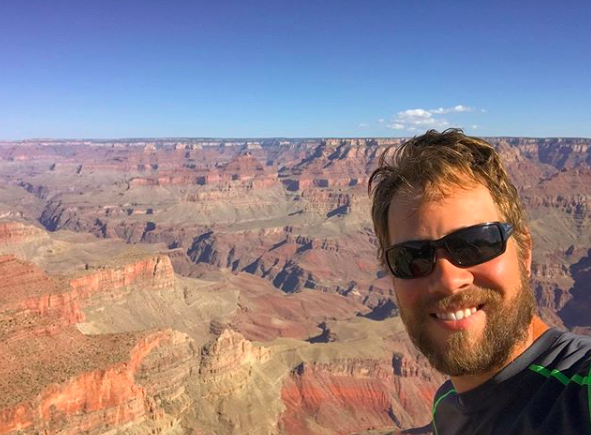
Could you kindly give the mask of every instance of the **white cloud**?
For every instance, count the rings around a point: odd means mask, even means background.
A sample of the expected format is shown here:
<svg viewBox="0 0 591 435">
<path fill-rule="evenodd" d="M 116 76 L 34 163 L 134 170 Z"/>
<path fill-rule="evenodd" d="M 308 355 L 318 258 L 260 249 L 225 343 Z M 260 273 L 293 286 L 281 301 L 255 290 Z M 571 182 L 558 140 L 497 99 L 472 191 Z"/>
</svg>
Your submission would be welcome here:
<svg viewBox="0 0 591 435">
<path fill-rule="evenodd" d="M 399 116 L 402 116 L 410 118 L 429 118 L 432 116 L 430 112 L 423 109 L 411 109 L 398 113 Z"/>
<path fill-rule="evenodd" d="M 387 125 L 388 129 L 401 130 L 413 131 L 432 128 L 439 129 L 444 129 L 450 127 L 450 123 L 446 118 L 440 115 L 456 113 L 471 112 L 475 110 L 472 106 L 457 105 L 449 108 L 440 107 L 435 109 L 424 109 L 420 108 L 401 111 L 394 115 L 391 120 Z"/>
<path fill-rule="evenodd" d="M 363 122 L 359 124 L 358 127 L 363 128 L 369 127 L 369 124 L 364 122 Z"/>
<path fill-rule="evenodd" d="M 389 124 L 388 127 L 389 128 L 397 130 L 401 130 L 405 128 L 405 125 L 400 123 L 391 123 L 393 124 Z"/>
<path fill-rule="evenodd" d="M 474 108 L 467 106 L 460 105 L 456 105 L 456 106 L 448 108 L 445 108 L 441 107 L 437 109 L 430 109 L 429 112 L 433 114 L 442 114 L 453 113 L 470 112 L 474 110 Z"/>
<path fill-rule="evenodd" d="M 456 105 L 453 109 L 453 111 L 458 112 L 468 112 L 473 110 L 473 108 L 464 106 L 462 105 Z"/>
<path fill-rule="evenodd" d="M 476 130 L 478 127 L 478 125 L 475 124 L 470 127 L 474 130 Z"/>
<path fill-rule="evenodd" d="M 422 109 L 410 109 L 408 110 L 402 111 L 395 115 L 392 120 L 388 125 L 389 128 L 399 130 L 405 129 L 411 131 L 411 128 L 417 129 L 418 128 L 446 128 L 449 124 L 445 119 L 438 117 L 434 117 L 430 111 Z"/>
<path fill-rule="evenodd" d="M 383 118 L 379 118 L 377 122 L 381 124 L 385 123 L 385 119 Z"/>
</svg>

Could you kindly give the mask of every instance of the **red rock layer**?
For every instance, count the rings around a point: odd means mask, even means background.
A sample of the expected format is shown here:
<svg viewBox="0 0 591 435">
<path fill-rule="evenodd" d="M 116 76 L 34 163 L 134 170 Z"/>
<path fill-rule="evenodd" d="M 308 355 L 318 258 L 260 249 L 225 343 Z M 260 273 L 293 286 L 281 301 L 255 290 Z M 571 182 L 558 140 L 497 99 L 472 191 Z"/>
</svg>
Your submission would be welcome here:
<svg viewBox="0 0 591 435">
<path fill-rule="evenodd" d="M 392 427 L 396 420 L 393 413 L 391 392 L 392 368 L 375 362 L 360 361 L 347 364 L 323 364 L 312 365 L 302 364 L 297 370 L 283 385 L 281 397 L 287 409 L 281 420 L 281 426 L 288 435 L 312 435 L 316 433 L 315 425 L 330 429 L 331 433 L 346 434 L 353 434 L 366 429 Z M 313 416 L 313 424 L 309 423 L 310 416 Z"/>
<path fill-rule="evenodd" d="M 224 329 L 219 337 L 204 346 L 201 351 L 201 361 L 199 369 L 200 382 L 206 385 L 206 390 L 212 401 L 220 401 L 223 396 L 230 395 L 239 390 L 245 383 L 249 381 L 251 366 L 255 363 L 267 361 L 270 355 L 268 348 L 254 346 L 239 333 L 229 329 Z"/>
<path fill-rule="evenodd" d="M 18 260 L 12 256 L 1 256 L 0 261 L 0 276 L 4 277 L 0 285 L 0 354 L 4 360 L 0 367 L 0 434 L 20 433 L 27 434 L 65 435 L 102 433 L 106 430 L 128 423 L 140 423 L 146 419 L 157 420 L 165 414 L 158 403 L 174 401 L 183 391 L 183 383 L 190 371 L 190 361 L 195 354 L 186 335 L 171 330 L 163 331 L 85 336 L 71 324 L 84 320 L 78 303 L 80 287 L 72 289 L 66 281 L 55 281 L 33 265 Z M 131 273 L 128 280 L 113 272 L 104 274 L 92 290 L 102 291 L 108 284 L 133 286 L 149 269 L 152 285 L 169 284 L 159 275 L 169 273 L 170 262 L 161 267 L 163 260 L 157 257 L 120 269 Z M 135 381 L 138 373 L 142 381 L 140 385 Z"/>
<path fill-rule="evenodd" d="M 157 174 L 144 177 L 133 178 L 129 183 L 130 187 L 139 186 L 184 186 L 199 185 L 204 186 L 221 185 L 233 183 L 235 187 L 262 188 L 279 185 L 276 171 L 266 167 L 257 159 L 249 153 L 237 156 L 229 162 L 218 164 L 214 167 L 208 167 L 204 165 L 190 164 L 183 164 L 181 159 L 176 166 L 172 165 L 168 170 L 159 163 L 151 163 L 151 169 L 157 170 Z"/>
<path fill-rule="evenodd" d="M 103 267 L 70 280 L 70 285 L 74 292 L 84 299 L 96 295 L 107 297 L 118 298 L 130 291 L 132 287 L 151 288 L 168 288 L 174 286 L 174 272 L 169 257 L 165 255 L 157 255 L 145 258 L 119 266 L 115 266 L 111 268 Z"/>
<path fill-rule="evenodd" d="M 150 406 L 150 400 L 144 387 L 137 384 L 134 378 L 141 364 L 154 349 L 174 339 L 174 334 L 170 331 L 155 332 L 144 336 L 138 335 L 99 336 L 90 338 L 84 336 L 76 330 L 68 329 L 53 337 L 41 337 L 31 342 L 1 345 L 3 355 L 11 359 L 17 357 L 37 372 L 28 374 L 18 373 L 7 379 L 8 373 L 1 373 L 3 381 L 0 387 L 5 403 L 0 409 L 0 434 L 6 434 L 19 430 L 32 433 L 71 435 L 85 433 L 102 433 L 106 429 L 144 419 L 150 412 L 153 418 L 158 418 L 158 411 Z M 60 353 L 51 348 L 60 348 Z M 5 366 L 1 372 L 8 371 Z"/>
<path fill-rule="evenodd" d="M 44 236 L 44 232 L 41 230 L 31 225 L 26 225 L 19 222 L 0 222 L 0 244 L 16 244 L 39 238 Z"/>
<path fill-rule="evenodd" d="M 76 295 L 72 294 L 67 286 L 58 283 L 34 266 L 19 260 L 12 255 L 0 256 L 0 275 L 2 279 L 0 283 L 0 339 L 21 339 L 41 334 L 51 334 L 68 325 L 82 321 L 84 317 L 79 305 Z"/>
<path fill-rule="evenodd" d="M 357 313 L 367 311 L 366 307 L 352 299 L 346 298 L 340 295 L 314 292 L 308 290 L 289 295 L 279 292 L 267 283 L 262 281 L 257 277 L 242 273 L 231 281 L 241 289 L 241 308 L 232 321 L 232 326 L 250 340 L 270 341 L 278 337 L 286 337 L 304 339 L 316 336 L 321 332 L 317 325 L 328 319 L 348 319 L 354 317 Z"/>
<path fill-rule="evenodd" d="M 195 263 L 208 264 L 218 267 L 227 267 L 237 271 L 244 271 L 268 279 L 276 287 L 288 292 L 294 292 L 305 288 L 346 295 L 357 301 L 363 301 L 371 296 L 371 303 L 378 304 L 382 298 L 375 292 L 376 286 L 375 237 L 361 231 L 354 234 L 334 238 L 299 236 L 296 229 L 289 227 L 279 229 L 225 233 L 215 233 L 211 231 L 194 239 L 193 246 L 189 249 L 190 257 Z"/>
</svg>

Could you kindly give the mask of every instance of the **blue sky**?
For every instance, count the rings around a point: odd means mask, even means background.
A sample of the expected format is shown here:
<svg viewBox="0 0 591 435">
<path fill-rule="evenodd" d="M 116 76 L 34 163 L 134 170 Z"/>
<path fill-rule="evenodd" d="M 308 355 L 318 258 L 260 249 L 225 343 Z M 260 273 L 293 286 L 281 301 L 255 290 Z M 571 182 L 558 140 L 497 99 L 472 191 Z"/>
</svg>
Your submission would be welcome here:
<svg viewBox="0 0 591 435">
<path fill-rule="evenodd" d="M 431 128 L 462 127 L 470 134 L 479 135 L 591 137 L 591 1 L 530 1 L 296 0 L 209 0 L 1 0 L 0 5 L 0 139 L 50 137 L 61 138 L 156 137 L 273 137 L 410 136 Z"/>
</svg>

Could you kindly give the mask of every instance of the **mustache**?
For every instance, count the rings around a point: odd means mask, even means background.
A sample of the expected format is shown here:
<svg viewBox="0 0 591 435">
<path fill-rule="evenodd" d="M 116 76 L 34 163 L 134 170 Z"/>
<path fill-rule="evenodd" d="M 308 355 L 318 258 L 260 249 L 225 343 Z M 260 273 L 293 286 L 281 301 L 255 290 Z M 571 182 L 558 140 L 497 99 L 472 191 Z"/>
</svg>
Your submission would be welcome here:
<svg viewBox="0 0 591 435">
<path fill-rule="evenodd" d="M 438 296 L 434 296 L 424 301 L 422 308 L 430 312 L 442 312 L 452 308 L 471 306 L 478 306 L 486 304 L 496 304 L 502 302 L 502 298 L 498 291 L 490 288 L 474 286 L 473 287 L 451 295 L 443 297 Z"/>
</svg>

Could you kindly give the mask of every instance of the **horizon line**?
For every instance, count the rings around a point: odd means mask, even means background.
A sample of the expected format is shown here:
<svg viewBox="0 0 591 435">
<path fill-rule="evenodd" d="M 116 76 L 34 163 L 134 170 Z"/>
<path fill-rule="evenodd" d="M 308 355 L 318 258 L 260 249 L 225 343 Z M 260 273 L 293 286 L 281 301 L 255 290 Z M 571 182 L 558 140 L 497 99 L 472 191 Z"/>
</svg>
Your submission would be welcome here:
<svg viewBox="0 0 591 435">
<path fill-rule="evenodd" d="M 218 141 L 273 140 L 313 140 L 350 139 L 363 139 L 367 140 L 376 139 L 407 139 L 418 135 L 409 135 L 407 136 L 259 136 L 226 137 L 202 136 L 144 136 L 122 137 L 57 137 L 35 138 L 13 139 L 4 139 L 0 138 L 0 143 L 15 142 L 23 142 L 46 141 L 58 142 L 79 141 L 134 141 L 157 140 L 167 140 Z M 481 136 L 468 134 L 467 136 L 496 139 L 502 138 L 523 139 L 574 139 L 591 140 L 591 137 L 575 136 L 544 136 L 502 135 L 483 135 Z"/>
</svg>

